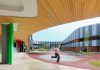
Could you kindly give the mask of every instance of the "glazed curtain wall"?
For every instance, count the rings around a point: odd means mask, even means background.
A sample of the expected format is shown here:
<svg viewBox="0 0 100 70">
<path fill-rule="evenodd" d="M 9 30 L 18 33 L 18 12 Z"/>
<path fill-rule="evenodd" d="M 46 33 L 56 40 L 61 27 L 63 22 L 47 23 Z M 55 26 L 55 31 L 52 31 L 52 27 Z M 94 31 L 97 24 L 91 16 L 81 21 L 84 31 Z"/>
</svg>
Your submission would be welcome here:
<svg viewBox="0 0 100 70">
<path fill-rule="evenodd" d="M 96 44 L 96 46 L 100 46 L 100 45 L 96 43 L 99 42 L 100 38 L 100 22 L 99 24 L 95 24 L 87 26 L 82 27 L 77 29 L 70 35 L 64 40 L 64 44 L 66 44 L 63 46 L 68 47 L 72 47 L 76 46 L 74 47 L 79 46 L 84 46 L 85 39 L 87 39 L 88 37 L 89 45 L 91 45 L 91 46 Z M 95 41 L 96 41 L 96 42 L 95 43 Z"/>
</svg>

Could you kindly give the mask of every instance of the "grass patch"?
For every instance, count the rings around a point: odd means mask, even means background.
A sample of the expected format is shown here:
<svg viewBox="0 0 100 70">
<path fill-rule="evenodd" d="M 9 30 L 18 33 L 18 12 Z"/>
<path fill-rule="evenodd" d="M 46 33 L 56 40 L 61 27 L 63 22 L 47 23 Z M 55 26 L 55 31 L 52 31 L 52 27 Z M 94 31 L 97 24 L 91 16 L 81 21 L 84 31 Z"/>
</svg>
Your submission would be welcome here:
<svg viewBox="0 0 100 70">
<path fill-rule="evenodd" d="M 72 54 L 81 55 L 91 56 L 95 54 L 91 52 L 72 52 Z"/>
<path fill-rule="evenodd" d="M 48 49 L 42 48 L 37 49 L 40 51 L 48 51 Z"/>
<path fill-rule="evenodd" d="M 40 48 L 38 49 L 34 49 L 34 51 L 48 51 L 50 49 Z"/>
<path fill-rule="evenodd" d="M 88 56 L 95 55 L 91 52 L 81 52 L 85 55 L 90 55 Z"/>
<path fill-rule="evenodd" d="M 90 62 L 90 64 L 96 66 L 96 67 L 100 67 L 100 60 L 98 61 L 94 61 Z"/>
</svg>

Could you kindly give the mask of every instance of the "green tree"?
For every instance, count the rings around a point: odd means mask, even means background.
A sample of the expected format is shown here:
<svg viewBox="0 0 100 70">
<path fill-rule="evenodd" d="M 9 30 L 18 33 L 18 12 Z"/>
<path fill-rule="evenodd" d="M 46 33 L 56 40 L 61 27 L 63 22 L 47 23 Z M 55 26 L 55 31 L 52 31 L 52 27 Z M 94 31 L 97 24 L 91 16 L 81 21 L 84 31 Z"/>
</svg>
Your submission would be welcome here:
<svg viewBox="0 0 100 70">
<path fill-rule="evenodd" d="M 44 44 L 42 44 L 42 48 L 44 49 L 48 49 L 46 45 Z"/>
</svg>

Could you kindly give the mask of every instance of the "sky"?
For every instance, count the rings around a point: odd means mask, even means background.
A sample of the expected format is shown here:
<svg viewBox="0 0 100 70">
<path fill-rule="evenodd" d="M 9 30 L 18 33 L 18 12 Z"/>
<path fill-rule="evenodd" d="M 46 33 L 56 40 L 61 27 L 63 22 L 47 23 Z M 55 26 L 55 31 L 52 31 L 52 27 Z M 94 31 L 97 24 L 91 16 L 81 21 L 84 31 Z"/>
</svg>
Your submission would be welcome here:
<svg viewBox="0 0 100 70">
<path fill-rule="evenodd" d="M 32 39 L 35 41 L 62 41 L 66 39 L 74 30 L 80 27 L 86 26 L 89 25 L 96 24 L 100 23 L 100 17 L 95 17 L 97 18 L 94 18 L 83 20 L 73 22 L 69 23 L 67 23 L 60 25 L 48 28 L 37 32 L 33 34 L 32 35 Z"/>
</svg>

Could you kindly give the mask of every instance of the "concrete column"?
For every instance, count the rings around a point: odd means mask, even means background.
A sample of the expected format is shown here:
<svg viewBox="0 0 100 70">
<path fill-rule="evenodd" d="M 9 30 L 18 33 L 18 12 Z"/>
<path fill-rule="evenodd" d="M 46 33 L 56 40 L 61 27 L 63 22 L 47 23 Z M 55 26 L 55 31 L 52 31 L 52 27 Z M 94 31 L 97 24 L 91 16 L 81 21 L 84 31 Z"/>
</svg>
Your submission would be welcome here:
<svg viewBox="0 0 100 70">
<path fill-rule="evenodd" d="M 7 24 L 2 24 L 2 62 L 3 64 L 7 64 Z"/>
<path fill-rule="evenodd" d="M 12 54 L 13 40 L 13 24 L 11 23 L 9 24 L 2 24 L 2 63 L 5 64 L 12 64 Z"/>
</svg>

